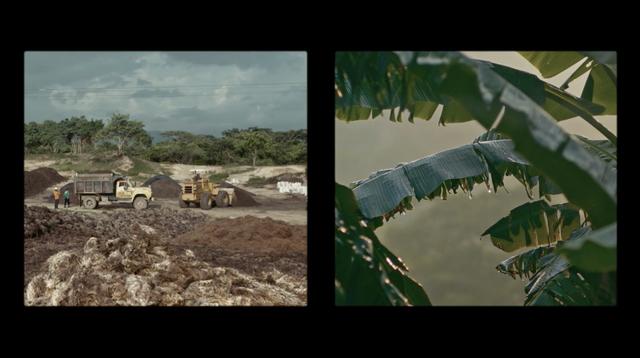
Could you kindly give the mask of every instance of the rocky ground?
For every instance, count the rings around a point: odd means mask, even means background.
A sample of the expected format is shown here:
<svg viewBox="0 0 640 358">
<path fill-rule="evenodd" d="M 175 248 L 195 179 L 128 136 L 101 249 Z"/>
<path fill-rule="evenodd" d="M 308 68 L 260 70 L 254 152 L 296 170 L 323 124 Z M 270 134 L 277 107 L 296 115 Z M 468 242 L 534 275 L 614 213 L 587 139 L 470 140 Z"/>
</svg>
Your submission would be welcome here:
<svg viewBox="0 0 640 358">
<path fill-rule="evenodd" d="M 198 210 L 176 210 L 163 207 L 138 210 L 75 212 L 25 205 L 24 241 L 25 249 L 25 304 L 31 305 L 306 305 L 306 225 L 292 225 L 279 221 L 248 216 L 231 219 L 214 219 Z"/>
</svg>

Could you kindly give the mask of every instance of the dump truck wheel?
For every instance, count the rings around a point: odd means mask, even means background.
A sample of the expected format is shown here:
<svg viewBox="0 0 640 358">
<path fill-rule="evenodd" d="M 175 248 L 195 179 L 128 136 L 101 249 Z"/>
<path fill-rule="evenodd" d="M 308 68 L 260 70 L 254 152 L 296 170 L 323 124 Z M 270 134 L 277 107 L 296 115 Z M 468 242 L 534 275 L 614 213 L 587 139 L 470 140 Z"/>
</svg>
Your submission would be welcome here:
<svg viewBox="0 0 640 358">
<path fill-rule="evenodd" d="M 186 202 L 180 198 L 178 200 L 180 208 L 186 208 L 190 205 L 188 204 L 190 203 Z"/>
<path fill-rule="evenodd" d="M 133 204 L 134 208 L 140 210 L 145 209 L 148 207 L 148 203 L 147 199 L 141 196 L 135 198 Z"/>
<path fill-rule="evenodd" d="M 95 198 L 91 197 L 88 197 L 83 199 L 83 206 L 89 209 L 95 209 L 97 206 L 97 201 Z"/>
<path fill-rule="evenodd" d="M 208 192 L 204 192 L 203 194 L 202 192 L 200 203 L 200 208 L 206 210 L 207 210 L 211 209 L 212 205 L 211 194 Z"/>
<path fill-rule="evenodd" d="M 217 196 L 216 199 L 216 206 L 221 207 L 225 207 L 229 206 L 230 203 L 230 199 L 228 193 L 224 191 L 220 191 Z"/>
</svg>

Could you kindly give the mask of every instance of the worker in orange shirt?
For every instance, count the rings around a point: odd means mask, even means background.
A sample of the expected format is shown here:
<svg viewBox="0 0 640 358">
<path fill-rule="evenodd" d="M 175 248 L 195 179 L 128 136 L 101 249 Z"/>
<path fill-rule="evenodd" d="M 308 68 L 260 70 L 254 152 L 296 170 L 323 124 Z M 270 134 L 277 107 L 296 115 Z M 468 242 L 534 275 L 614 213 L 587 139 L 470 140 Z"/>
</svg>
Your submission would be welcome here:
<svg viewBox="0 0 640 358">
<path fill-rule="evenodd" d="M 58 189 L 58 187 L 54 187 L 53 194 L 54 204 L 54 208 L 57 209 L 58 207 L 59 202 L 60 198 L 60 192 Z"/>
</svg>

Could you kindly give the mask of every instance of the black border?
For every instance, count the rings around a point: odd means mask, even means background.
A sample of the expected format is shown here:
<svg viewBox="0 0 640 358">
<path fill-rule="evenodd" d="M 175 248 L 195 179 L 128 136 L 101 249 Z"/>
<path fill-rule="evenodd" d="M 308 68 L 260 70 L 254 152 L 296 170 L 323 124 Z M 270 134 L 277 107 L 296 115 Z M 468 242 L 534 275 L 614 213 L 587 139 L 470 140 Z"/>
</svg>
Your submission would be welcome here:
<svg viewBox="0 0 640 358">
<path fill-rule="evenodd" d="M 627 119 L 625 104 L 629 97 L 624 86 L 633 61 L 631 56 L 618 45 L 609 41 L 601 41 L 601 46 L 591 35 L 587 40 L 581 42 L 578 38 L 561 39 L 563 44 L 549 45 L 546 38 L 540 38 L 536 45 L 517 46 L 519 39 L 503 42 L 496 46 L 478 46 L 472 37 L 465 43 L 452 43 L 449 39 L 425 37 L 418 41 L 412 38 L 374 37 L 365 42 L 349 40 L 334 44 L 329 39 L 317 45 L 304 40 L 289 46 L 271 46 L 258 40 L 250 44 L 235 39 L 240 46 L 229 45 L 229 41 L 218 46 L 186 45 L 179 46 L 153 45 L 118 45 L 115 39 L 109 46 L 45 45 L 33 42 L 17 46 L 12 55 L 15 67 L 16 85 L 14 106 L 16 113 L 8 121 L 11 127 L 4 152 L 14 154 L 12 173 L 2 178 L 11 182 L 5 185 L 17 186 L 22 182 L 23 158 L 22 120 L 23 116 L 23 52 L 28 50 L 137 51 L 159 50 L 164 51 L 253 51 L 266 50 L 307 51 L 308 69 L 309 197 L 308 222 L 309 244 L 308 307 L 258 307 L 184 308 L 151 307 L 143 308 L 39 308 L 23 306 L 22 259 L 23 255 L 21 213 L 9 204 L 4 212 L 12 217 L 5 219 L 16 233 L 4 236 L 12 245 L 11 265 L 14 287 L 11 306 L 14 318 L 30 321 L 43 318 L 62 320 L 94 319 L 108 320 L 116 324 L 126 323 L 132 318 L 144 318 L 150 322 L 165 324 L 165 319 L 189 318 L 199 323 L 222 322 L 233 325 L 249 319 L 260 322 L 252 330 L 258 327 L 268 328 L 284 318 L 301 322 L 312 318 L 350 324 L 365 322 L 379 322 L 384 319 L 403 319 L 404 323 L 430 324 L 436 321 L 458 327 L 463 320 L 475 319 L 478 327 L 496 325 L 510 331 L 508 323 L 515 320 L 531 322 L 553 320 L 563 325 L 568 322 L 606 320 L 621 316 L 620 309 L 633 305 L 635 300 L 628 298 L 626 281 L 633 278 L 629 272 L 634 249 L 632 245 L 638 243 L 634 236 L 620 235 L 619 254 L 618 305 L 614 307 L 574 307 L 570 308 L 510 307 L 431 307 L 409 308 L 357 307 L 334 307 L 333 278 L 334 268 L 332 230 L 330 225 L 333 221 L 334 154 L 335 150 L 333 101 L 334 53 L 338 50 L 390 50 L 419 48 L 445 50 L 492 50 L 563 49 L 567 49 L 568 44 L 576 48 L 596 50 L 618 49 L 619 69 L 623 79 L 619 84 L 618 129 L 622 160 L 633 160 L 632 148 L 627 147 L 625 133 L 636 133 L 629 127 L 637 121 L 632 118 Z M 624 217 L 634 197 L 625 197 L 624 189 L 620 196 L 620 231 L 625 233 Z M 22 190 L 9 190 L 8 201 L 23 201 Z M 621 164 L 619 177 L 622 188 L 625 180 L 631 176 L 631 171 Z M 536 330 L 529 338 L 545 334 Z M 521 333 L 513 332 L 507 336 L 519 337 Z M 394 44 L 394 49 L 388 46 L 381 43 Z M 341 324 L 333 328 L 342 329 Z M 400 28 L 394 28 L 401 34 Z M 552 336 L 553 328 L 548 333 Z"/>
</svg>

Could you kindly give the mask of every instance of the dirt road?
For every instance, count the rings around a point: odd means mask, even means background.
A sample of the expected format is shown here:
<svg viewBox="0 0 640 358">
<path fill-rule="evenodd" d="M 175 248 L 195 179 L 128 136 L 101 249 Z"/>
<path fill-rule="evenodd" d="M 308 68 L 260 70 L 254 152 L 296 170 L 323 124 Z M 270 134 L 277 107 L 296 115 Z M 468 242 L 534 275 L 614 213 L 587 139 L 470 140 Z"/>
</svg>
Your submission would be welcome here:
<svg viewBox="0 0 640 358">
<path fill-rule="evenodd" d="M 179 207 L 177 199 L 156 199 L 149 204 L 149 208 L 167 208 L 205 214 L 210 217 L 215 218 L 234 218 L 249 215 L 261 218 L 269 217 L 276 220 L 281 220 L 288 223 L 296 225 L 307 225 L 307 219 L 306 200 L 304 197 L 280 193 L 274 190 L 266 189 L 249 188 L 256 194 L 255 199 L 261 205 L 252 207 L 241 207 L 213 208 L 209 210 L 203 210 L 199 208 L 189 208 L 179 209 Z M 103 211 L 121 211 L 134 210 L 130 204 L 122 203 L 102 205 L 97 209 L 87 209 L 77 205 L 67 208 L 63 208 L 61 203 L 58 210 L 76 212 L 80 212 L 92 214 Z M 25 198 L 25 205 L 30 206 L 44 206 L 53 209 L 53 203 L 49 203 L 45 201 L 41 194 L 29 198 Z"/>
</svg>

